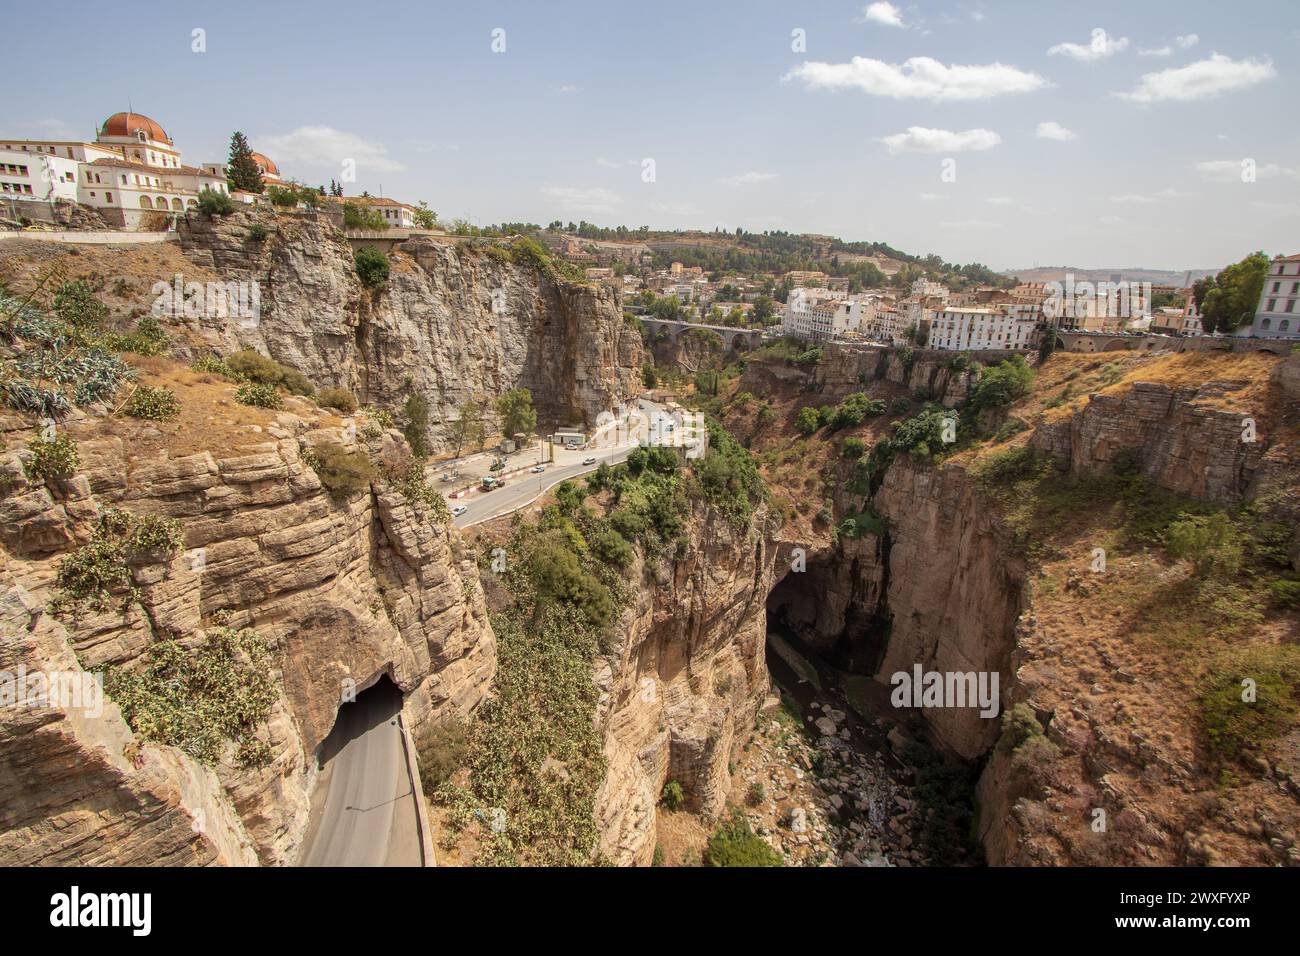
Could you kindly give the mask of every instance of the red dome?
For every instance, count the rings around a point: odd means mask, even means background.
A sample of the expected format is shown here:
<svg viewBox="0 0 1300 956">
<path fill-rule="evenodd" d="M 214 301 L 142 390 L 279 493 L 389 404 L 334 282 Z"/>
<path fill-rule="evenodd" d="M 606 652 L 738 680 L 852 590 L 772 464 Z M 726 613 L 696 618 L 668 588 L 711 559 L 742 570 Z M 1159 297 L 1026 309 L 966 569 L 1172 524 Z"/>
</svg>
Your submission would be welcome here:
<svg viewBox="0 0 1300 956">
<path fill-rule="evenodd" d="M 112 115 L 103 124 L 100 131 L 100 136 L 135 137 L 138 131 L 143 130 L 149 140 L 166 143 L 172 145 L 172 141 L 161 126 L 147 116 L 130 112 L 120 112 Z"/>
<path fill-rule="evenodd" d="M 261 169 L 264 174 L 279 176 L 279 170 L 275 163 L 263 154 L 254 150 L 251 154 L 252 159 Z"/>
</svg>

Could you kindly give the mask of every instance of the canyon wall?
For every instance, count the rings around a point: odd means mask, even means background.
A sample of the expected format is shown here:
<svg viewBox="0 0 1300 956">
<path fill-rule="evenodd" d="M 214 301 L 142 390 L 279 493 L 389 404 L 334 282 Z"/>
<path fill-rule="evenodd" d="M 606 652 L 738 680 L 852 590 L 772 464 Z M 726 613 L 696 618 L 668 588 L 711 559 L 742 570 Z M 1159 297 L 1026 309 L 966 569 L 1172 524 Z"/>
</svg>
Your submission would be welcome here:
<svg viewBox="0 0 1300 956">
<path fill-rule="evenodd" d="M 271 647 L 280 692 L 265 732 L 271 758 L 263 767 L 241 768 L 230 755 L 208 768 L 175 749 L 135 739 L 110 701 L 99 718 L 57 708 L 9 711 L 0 730 L 0 859 L 5 862 L 198 863 L 292 863 L 306 827 L 317 749 L 331 728 L 340 703 L 386 674 L 406 693 L 405 715 L 416 730 L 426 720 L 469 712 L 484 698 L 495 671 L 495 646 L 475 565 L 454 529 L 426 518 L 405 496 L 381 479 L 345 503 L 331 498 L 301 454 L 319 441 L 352 442 L 342 424 L 294 400 L 299 412 L 259 413 L 263 424 L 244 424 L 246 441 L 223 457 L 206 450 L 174 455 L 150 445 L 149 429 L 134 423 L 118 434 L 101 419 L 76 413 L 64 425 L 76 442 L 83 464 L 73 479 L 31 483 L 22 468 L 30 426 L 13 415 L 0 420 L 6 493 L 0 498 L 6 629 L 3 670 L 80 672 L 137 662 L 150 643 L 167 637 L 192 647 L 223 610 L 232 626 L 255 628 Z M 185 550 L 158 562 L 131 565 L 137 599 L 60 615 L 47 612 L 59 559 L 87 541 L 98 511 L 110 507 L 180 520 Z M 369 440 L 377 459 L 403 440 L 394 431 Z M 219 401 L 207 412 L 211 428 L 229 425 L 230 403 Z"/>
<path fill-rule="evenodd" d="M 654 851 L 656 805 L 663 786 L 669 779 L 679 782 L 687 796 L 687 807 L 712 820 L 724 809 L 730 786 L 729 764 L 748 738 L 770 686 L 765 661 L 766 618 L 764 602 L 773 578 L 766 510 L 756 512 L 750 530 L 739 531 L 708 505 L 696 504 L 690 522 L 685 552 L 646 568 L 639 560 L 630 577 L 640 582 L 618 628 L 618 642 L 596 677 L 601 694 L 597 718 L 603 729 L 608 771 L 595 807 L 602 855 L 619 864 L 649 864 Z"/>
<path fill-rule="evenodd" d="M 639 333 L 625 323 L 615 292 L 601 284 L 579 284 L 552 277 L 538 268 L 464 246 L 419 237 L 400 243 L 390 255 L 391 275 L 380 288 L 366 289 L 356 277 L 351 244 L 324 217 L 284 216 L 261 220 L 268 235 L 260 241 L 248 237 L 255 217 L 241 213 L 210 220 L 194 216 L 180 231 L 186 260 L 224 282 L 258 281 L 261 289 L 261 316 L 255 320 L 185 319 L 200 341 L 225 353 L 250 346 L 307 375 L 315 385 L 348 388 L 363 402 L 396 409 L 413 390 L 430 401 L 430 440 L 439 443 L 464 400 L 486 403 L 510 388 L 531 389 L 541 424 L 588 422 L 638 392 L 644 355 Z"/>
</svg>

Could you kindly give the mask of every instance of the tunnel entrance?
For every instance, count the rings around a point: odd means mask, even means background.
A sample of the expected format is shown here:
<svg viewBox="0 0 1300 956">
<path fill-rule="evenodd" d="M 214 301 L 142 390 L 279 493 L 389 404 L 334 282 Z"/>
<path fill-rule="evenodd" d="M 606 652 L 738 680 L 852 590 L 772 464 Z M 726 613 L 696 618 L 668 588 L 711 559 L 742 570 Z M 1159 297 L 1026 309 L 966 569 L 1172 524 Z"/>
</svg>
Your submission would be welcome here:
<svg viewBox="0 0 1300 956">
<path fill-rule="evenodd" d="M 304 841 L 300 863 L 309 866 L 422 866 L 425 854 L 412 755 L 408 754 L 400 719 L 403 695 L 386 673 L 352 700 L 341 704 L 334 727 L 317 751 L 318 775 L 311 802 L 311 822 Z"/>
<path fill-rule="evenodd" d="M 403 694 L 388 675 L 384 672 L 373 685 L 357 693 L 355 701 L 341 703 L 334 726 L 317 751 L 317 766 L 323 766 L 339 754 L 346 745 L 372 731 L 382 723 L 395 722 L 402 706 Z"/>
</svg>

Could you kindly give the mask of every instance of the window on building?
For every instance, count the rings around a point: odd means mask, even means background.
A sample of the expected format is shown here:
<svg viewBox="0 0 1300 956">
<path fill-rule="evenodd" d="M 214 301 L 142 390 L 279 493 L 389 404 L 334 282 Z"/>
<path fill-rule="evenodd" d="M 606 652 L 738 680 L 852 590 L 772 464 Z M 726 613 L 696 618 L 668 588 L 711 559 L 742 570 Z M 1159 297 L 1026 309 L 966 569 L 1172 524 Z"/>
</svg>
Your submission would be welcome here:
<svg viewBox="0 0 1300 956">
<path fill-rule="evenodd" d="M 1267 330 L 1271 328 L 1271 324 L 1270 320 L 1266 317 L 1261 320 L 1260 325 L 1261 330 Z"/>
<path fill-rule="evenodd" d="M 1269 299 L 1267 305 L 1266 311 L 1271 312 L 1276 311 L 1276 299 Z"/>
<path fill-rule="evenodd" d="M 1279 331 L 1289 331 L 1290 327 L 1289 320 L 1284 319 L 1280 321 L 1279 327 Z"/>
<path fill-rule="evenodd" d="M 110 192 L 105 192 L 105 198 L 107 203 L 113 203 L 113 194 Z"/>
</svg>

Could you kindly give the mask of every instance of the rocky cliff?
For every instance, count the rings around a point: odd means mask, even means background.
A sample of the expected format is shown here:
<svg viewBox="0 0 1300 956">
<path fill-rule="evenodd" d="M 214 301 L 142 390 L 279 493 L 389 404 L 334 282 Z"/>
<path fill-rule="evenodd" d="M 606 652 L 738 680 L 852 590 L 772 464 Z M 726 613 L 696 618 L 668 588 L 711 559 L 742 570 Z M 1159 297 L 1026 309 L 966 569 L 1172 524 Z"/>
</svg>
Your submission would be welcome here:
<svg viewBox="0 0 1300 956">
<path fill-rule="evenodd" d="M 344 501 L 330 496 L 302 455 L 321 441 L 354 442 L 353 431 L 305 401 L 291 399 L 284 412 L 271 412 L 234 404 L 229 387 L 181 370 L 170 379 L 184 409 L 178 422 L 160 425 L 75 412 L 62 427 L 75 442 L 82 461 L 73 478 L 30 481 L 23 468 L 31 425 L 13 415 L 2 419 L 4 492 L 0 502 L 6 633 L 0 659 L 2 669 L 76 673 L 137 662 L 151 643 L 168 638 L 192 648 L 226 611 L 231 626 L 254 628 L 270 646 L 277 696 L 263 734 L 270 758 L 261 766 L 242 767 L 229 752 L 212 765 L 133 736 L 111 700 L 100 717 L 67 707 L 7 710 L 0 732 L 0 859 L 8 863 L 292 863 L 306 827 L 316 753 L 344 699 L 386 675 L 406 693 L 405 714 L 411 726 L 475 708 L 489 689 L 496 651 L 474 563 L 451 528 L 432 519 L 383 478 Z M 119 587 L 103 609 L 51 614 L 57 566 L 71 550 L 87 543 L 98 514 L 109 508 L 179 520 L 184 547 L 173 555 L 131 563 L 131 591 Z M 377 460 L 403 439 L 374 429 L 368 441 Z"/>
<path fill-rule="evenodd" d="M 1143 529 L 1181 514 L 1227 508 L 1247 536 L 1259 534 L 1300 568 L 1300 492 L 1294 359 L 1258 355 L 1052 358 L 1029 396 L 1002 413 L 1028 424 L 1029 433 L 1010 443 L 1050 466 L 1043 486 L 1026 485 L 1008 500 L 992 499 L 972 474 L 984 456 L 1007 452 L 1005 441 L 935 462 L 899 454 L 872 483 L 869 497 L 848 489 L 853 469 L 837 452 L 843 433 L 797 441 L 780 429 L 753 429 L 754 446 L 796 511 L 803 511 L 815 472 L 831 506 L 784 546 L 769 607 L 824 659 L 855 673 L 873 675 L 882 707 L 894 671 L 998 672 L 1002 711 L 1026 703 L 1041 729 L 1027 748 L 1005 745 L 1002 721 L 981 718 L 976 709 L 923 708 L 916 714 L 939 747 L 982 768 L 978 789 L 980 836 L 991 864 L 1296 863 L 1300 805 L 1294 731 L 1249 751 L 1248 772 L 1206 742 L 1206 693 L 1246 674 L 1287 673 L 1285 638 L 1296 627 L 1295 614 L 1273 607 L 1262 582 L 1286 571 L 1259 569 L 1243 578 L 1201 585 Z M 946 402 L 954 397 L 952 370 L 912 356 L 913 381 L 899 355 L 830 350 L 814 373 L 752 362 L 741 388 L 765 385 L 780 417 L 858 389 L 889 400 L 899 386 L 924 387 Z M 868 504 L 879 529 L 837 537 L 827 525 Z M 807 571 L 787 573 L 785 549 L 797 545 L 807 548 Z M 870 419 L 859 432 L 868 445 L 892 429 Z M 1128 466 L 1144 484 L 1116 484 L 1116 469 Z M 1099 546 L 1110 554 L 1105 573 L 1090 573 Z M 1093 830 L 1100 809 L 1110 829 Z"/>
<path fill-rule="evenodd" d="M 683 554 L 650 570 L 639 564 L 630 573 L 644 581 L 620 624 L 618 641 L 596 675 L 600 696 L 597 720 L 603 729 L 608 771 L 596 802 L 601 853 L 618 864 L 648 865 L 654 852 L 656 804 L 665 782 L 675 779 L 689 796 L 688 808 L 710 821 L 725 807 L 731 784 L 729 765 L 749 737 L 769 688 L 765 656 L 765 598 L 771 586 L 773 554 L 765 531 L 767 512 L 758 511 L 749 530 L 740 531 L 712 509 L 697 504 L 689 524 L 689 546 Z"/>
<path fill-rule="evenodd" d="M 259 222 L 268 232 L 262 241 L 249 238 L 252 213 L 209 220 L 195 217 L 180 232 L 184 256 L 199 269 L 226 282 L 260 282 L 262 311 L 259 320 L 190 320 L 201 341 L 226 353 L 250 346 L 306 374 L 316 385 L 348 388 L 363 402 L 396 409 L 413 389 L 429 399 L 431 435 L 438 442 L 463 401 L 487 402 L 512 387 L 530 388 L 541 424 L 588 422 L 638 392 L 643 361 L 640 335 L 625 323 L 614 292 L 601 284 L 572 283 L 552 276 L 546 269 L 466 246 L 421 237 L 400 243 L 390 255 L 391 273 L 383 286 L 368 290 L 357 280 L 349 241 L 323 218 L 284 216 Z"/>
</svg>

